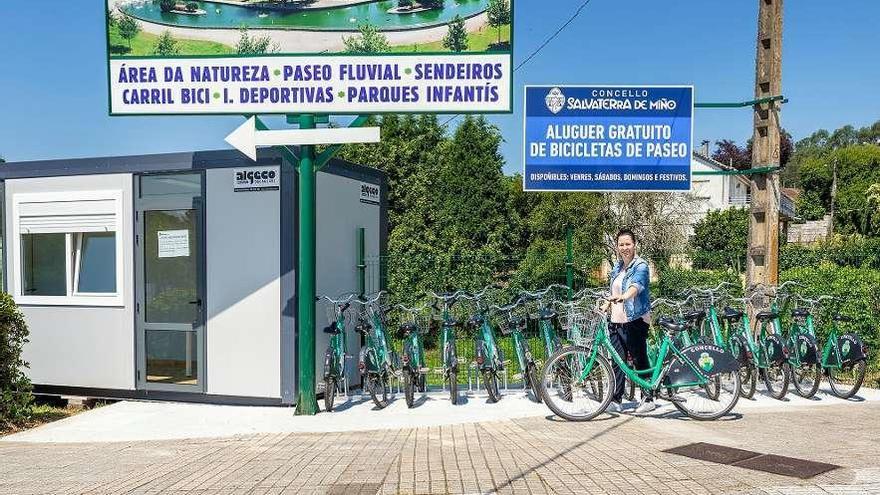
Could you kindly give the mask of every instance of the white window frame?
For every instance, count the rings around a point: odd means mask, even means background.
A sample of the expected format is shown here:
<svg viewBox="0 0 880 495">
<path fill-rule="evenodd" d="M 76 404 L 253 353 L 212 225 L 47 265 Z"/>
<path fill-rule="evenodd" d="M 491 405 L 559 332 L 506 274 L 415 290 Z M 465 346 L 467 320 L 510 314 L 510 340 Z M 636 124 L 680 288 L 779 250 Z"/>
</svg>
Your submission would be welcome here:
<svg viewBox="0 0 880 495">
<path fill-rule="evenodd" d="M 120 307 L 124 306 L 124 290 L 125 286 L 123 250 L 123 192 L 119 190 L 98 190 L 43 193 L 26 193 L 12 194 L 12 255 L 13 297 L 17 304 L 28 305 L 67 306 L 105 306 Z M 91 200 L 114 200 L 115 223 L 116 273 L 116 293 L 78 293 L 78 276 L 82 236 L 82 232 L 73 231 L 64 233 L 66 246 L 65 261 L 66 271 L 65 276 L 67 292 L 65 296 L 22 295 L 23 268 L 22 263 L 22 239 L 20 209 L 22 203 L 31 203 L 69 201 L 88 201 Z"/>
</svg>

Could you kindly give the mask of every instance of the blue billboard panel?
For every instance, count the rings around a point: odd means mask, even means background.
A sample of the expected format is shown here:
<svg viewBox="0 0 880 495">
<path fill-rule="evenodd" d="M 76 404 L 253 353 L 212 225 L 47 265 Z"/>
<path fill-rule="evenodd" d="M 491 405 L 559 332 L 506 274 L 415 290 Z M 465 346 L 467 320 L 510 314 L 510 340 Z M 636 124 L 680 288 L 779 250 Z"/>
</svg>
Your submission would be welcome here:
<svg viewBox="0 0 880 495">
<path fill-rule="evenodd" d="M 686 191 L 690 189 L 691 169 L 693 94 L 693 86 L 525 86 L 524 146 L 524 189 L 534 191 Z"/>
</svg>

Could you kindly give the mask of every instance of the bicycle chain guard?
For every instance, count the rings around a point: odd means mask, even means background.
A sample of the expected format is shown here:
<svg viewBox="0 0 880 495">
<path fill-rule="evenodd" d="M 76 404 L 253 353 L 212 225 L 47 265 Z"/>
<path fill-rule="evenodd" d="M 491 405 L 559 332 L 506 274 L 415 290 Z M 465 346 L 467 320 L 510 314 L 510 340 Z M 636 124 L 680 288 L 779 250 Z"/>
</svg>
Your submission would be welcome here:
<svg viewBox="0 0 880 495">
<path fill-rule="evenodd" d="M 726 352 L 720 347 L 710 344 L 696 344 L 683 349 L 681 353 L 694 366 L 682 361 L 681 357 L 676 356 L 669 362 L 666 375 L 663 384 L 671 387 L 691 385 L 710 378 L 720 373 L 735 372 L 739 370 L 742 364 L 730 354 Z"/>
</svg>

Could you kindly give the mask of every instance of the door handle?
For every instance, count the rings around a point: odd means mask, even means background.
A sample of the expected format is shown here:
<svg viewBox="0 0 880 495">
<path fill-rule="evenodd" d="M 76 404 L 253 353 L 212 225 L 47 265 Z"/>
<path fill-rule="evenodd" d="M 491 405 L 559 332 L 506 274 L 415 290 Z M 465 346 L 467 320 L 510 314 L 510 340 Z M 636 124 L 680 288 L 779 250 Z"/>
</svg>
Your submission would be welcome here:
<svg viewBox="0 0 880 495">
<path fill-rule="evenodd" d="M 195 299 L 197 300 L 189 301 L 188 300 L 188 304 L 196 304 L 200 306 L 202 305 L 202 300 L 200 299 Z"/>
</svg>

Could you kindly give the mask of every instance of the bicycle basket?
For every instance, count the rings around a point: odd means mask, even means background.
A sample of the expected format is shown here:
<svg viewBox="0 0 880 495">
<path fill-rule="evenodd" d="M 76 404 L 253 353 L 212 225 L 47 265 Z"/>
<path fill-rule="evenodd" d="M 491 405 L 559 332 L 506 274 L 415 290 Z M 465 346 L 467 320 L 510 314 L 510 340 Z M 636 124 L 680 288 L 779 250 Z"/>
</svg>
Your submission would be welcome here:
<svg viewBox="0 0 880 495">
<path fill-rule="evenodd" d="M 594 311 L 581 308 L 579 308 L 559 317 L 563 330 L 565 330 L 568 340 L 575 345 L 589 345 L 593 340 L 599 324 L 602 320 L 602 316 Z"/>
</svg>

